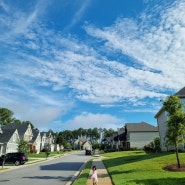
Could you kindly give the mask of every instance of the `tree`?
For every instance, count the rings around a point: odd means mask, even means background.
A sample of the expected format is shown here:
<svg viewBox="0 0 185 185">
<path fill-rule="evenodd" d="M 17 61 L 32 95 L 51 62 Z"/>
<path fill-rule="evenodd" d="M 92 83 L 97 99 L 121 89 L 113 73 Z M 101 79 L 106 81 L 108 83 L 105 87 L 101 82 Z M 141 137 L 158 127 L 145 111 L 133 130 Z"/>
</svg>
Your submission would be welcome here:
<svg viewBox="0 0 185 185">
<path fill-rule="evenodd" d="M 29 125 L 30 123 L 31 128 L 34 129 L 34 125 L 29 121 L 23 121 L 22 124 L 26 124 Z"/>
<path fill-rule="evenodd" d="M 115 131 L 114 130 L 110 128 L 111 129 L 106 130 L 108 129 L 104 129 L 104 136 L 105 138 L 110 137 L 113 135 Z"/>
<path fill-rule="evenodd" d="M 19 152 L 28 153 L 29 151 L 29 143 L 27 141 L 21 140 L 20 140 L 18 144 L 18 150 Z"/>
<path fill-rule="evenodd" d="M 13 121 L 14 117 L 13 119 L 12 117 L 14 113 L 10 110 L 6 108 L 0 108 L 0 123 L 1 125 L 5 125 L 9 124 Z"/>
<path fill-rule="evenodd" d="M 180 144 L 184 143 L 185 127 L 185 113 L 183 108 L 183 104 L 181 104 L 180 99 L 178 96 L 170 95 L 172 96 L 167 97 L 166 101 L 163 102 L 164 110 L 168 112 L 167 127 L 166 137 L 167 139 L 167 144 L 173 146 L 175 149 L 176 156 L 178 167 L 179 168 L 181 167 L 178 152 L 178 148 Z"/>
</svg>

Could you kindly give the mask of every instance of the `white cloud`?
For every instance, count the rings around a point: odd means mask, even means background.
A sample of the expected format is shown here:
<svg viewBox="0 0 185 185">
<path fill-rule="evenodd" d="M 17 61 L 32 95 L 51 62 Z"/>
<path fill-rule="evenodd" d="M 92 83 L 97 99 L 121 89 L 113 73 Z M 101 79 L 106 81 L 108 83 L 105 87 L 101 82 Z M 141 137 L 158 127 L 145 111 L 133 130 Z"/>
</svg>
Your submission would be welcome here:
<svg viewBox="0 0 185 185">
<path fill-rule="evenodd" d="M 147 84 L 151 87 L 156 88 L 157 84 L 161 88 L 180 89 L 185 83 L 181 80 L 185 78 L 185 72 L 184 74 L 185 65 L 184 61 L 185 55 L 185 39 L 184 35 L 185 15 L 184 11 L 181 10 L 185 8 L 185 1 L 175 1 L 171 6 L 165 9 L 160 13 L 161 17 L 158 17 L 158 21 L 156 25 L 152 25 L 152 20 L 155 18 L 150 15 L 150 22 L 149 20 L 138 23 L 134 20 L 130 19 L 118 19 L 113 26 L 104 28 L 102 29 L 90 26 L 87 26 L 86 29 L 89 34 L 95 37 L 100 38 L 105 41 L 105 49 L 109 48 L 114 49 L 115 52 L 120 52 L 125 55 L 127 55 L 133 59 L 134 63 L 139 64 L 138 68 L 141 70 L 139 70 L 130 68 L 129 70 L 133 70 L 136 72 L 130 76 L 134 80 L 137 76 L 136 82 L 142 86 L 139 87 L 144 87 L 140 83 L 141 80 L 145 84 Z M 149 16 L 145 16 L 141 15 L 144 17 L 149 17 Z"/>
<path fill-rule="evenodd" d="M 63 115 L 75 106 L 73 101 L 79 100 L 92 103 L 101 104 L 105 108 L 115 106 L 121 102 L 126 105 L 129 104 L 133 106 L 146 106 L 145 98 L 152 99 L 158 99 L 165 96 L 166 90 L 178 90 L 184 86 L 185 72 L 184 74 L 185 65 L 184 61 L 185 55 L 185 31 L 184 27 L 185 23 L 185 15 L 184 11 L 185 5 L 184 1 L 174 1 L 178 2 L 159 12 L 160 17 L 153 25 L 148 18 L 152 19 L 153 14 L 147 15 L 141 14 L 143 22 L 139 23 L 136 20 L 119 18 L 114 25 L 104 28 L 98 28 L 86 25 L 86 30 L 89 35 L 88 41 L 79 41 L 77 37 L 72 35 L 68 36 L 64 35 L 59 31 L 51 30 L 44 24 L 40 18 L 47 4 L 42 7 L 45 1 L 39 1 L 29 12 L 17 10 L 10 15 L 4 15 L 0 20 L 2 27 L 0 31 L 0 39 L 3 43 L 0 48 L 5 49 L 1 56 L 3 62 L 0 63 L 1 89 L 0 101 L 1 105 L 9 106 L 18 116 L 22 112 L 21 118 L 24 120 L 29 120 L 44 128 L 43 123 L 55 122 L 60 126 L 60 122 L 56 121 L 59 115 Z M 122 121 L 115 117 L 108 114 L 102 114 L 84 113 L 65 123 L 65 124 L 78 129 L 79 125 L 91 127 L 100 126 L 108 128 L 114 128 Z M 77 12 L 70 26 L 74 25 L 82 18 L 83 14 L 87 9 L 91 2 L 90 0 L 85 2 Z M 10 11 L 8 5 L 0 3 L 6 11 Z M 19 111 L 17 107 L 25 107 Z M 23 96 L 26 101 L 21 102 Z M 148 112 L 154 111 L 151 107 Z"/>
<path fill-rule="evenodd" d="M 74 130 L 80 128 L 88 129 L 89 128 L 96 128 L 94 127 L 101 128 L 105 128 L 109 129 L 111 128 L 115 130 L 117 130 L 117 128 L 119 128 L 123 126 L 123 120 L 117 118 L 111 115 L 107 114 L 99 114 L 87 113 L 87 112 L 80 115 L 75 117 L 75 118 L 64 123 L 63 122 L 63 127 L 62 125 L 60 126 L 64 128 L 62 130 L 68 129 L 70 130 Z"/>
<path fill-rule="evenodd" d="M 82 17 L 84 13 L 90 5 L 91 1 L 91 0 L 82 1 L 84 0 L 81 1 L 76 3 L 81 6 L 79 7 L 78 5 L 77 8 L 78 10 L 75 12 L 72 20 L 69 25 L 64 29 L 67 30 L 74 26 L 75 24 L 79 22 Z M 74 2 L 73 3 L 74 5 Z"/>
</svg>

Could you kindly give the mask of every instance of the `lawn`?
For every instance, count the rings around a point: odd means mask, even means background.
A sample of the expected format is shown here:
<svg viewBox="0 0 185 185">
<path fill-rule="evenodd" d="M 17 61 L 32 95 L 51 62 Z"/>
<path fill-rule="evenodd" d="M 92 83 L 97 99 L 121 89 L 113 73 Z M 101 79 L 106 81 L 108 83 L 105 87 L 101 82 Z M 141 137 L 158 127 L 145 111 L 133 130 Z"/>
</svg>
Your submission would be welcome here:
<svg viewBox="0 0 185 185">
<path fill-rule="evenodd" d="M 78 178 L 73 184 L 74 185 L 85 185 L 89 176 L 89 169 L 91 169 L 92 161 L 93 160 L 91 160 L 87 162 L 85 167 L 82 172 Z"/>
<path fill-rule="evenodd" d="M 40 154 L 32 153 L 27 154 L 28 158 L 46 158 L 46 154 L 47 153 L 43 152 L 38 153 Z M 61 150 L 59 153 L 55 151 L 53 152 L 48 152 L 50 153 L 49 156 L 49 157 L 52 156 L 63 155 L 63 153 Z"/>
<path fill-rule="evenodd" d="M 171 164 L 176 164 L 176 157 L 174 153 L 146 153 L 143 151 L 125 151 L 121 152 L 115 152 L 103 154 L 104 158 L 103 161 L 113 181 L 114 185 L 185 185 L 185 172 L 172 172 L 163 170 L 164 167 Z M 185 153 L 179 153 L 180 161 L 185 163 Z"/>
</svg>

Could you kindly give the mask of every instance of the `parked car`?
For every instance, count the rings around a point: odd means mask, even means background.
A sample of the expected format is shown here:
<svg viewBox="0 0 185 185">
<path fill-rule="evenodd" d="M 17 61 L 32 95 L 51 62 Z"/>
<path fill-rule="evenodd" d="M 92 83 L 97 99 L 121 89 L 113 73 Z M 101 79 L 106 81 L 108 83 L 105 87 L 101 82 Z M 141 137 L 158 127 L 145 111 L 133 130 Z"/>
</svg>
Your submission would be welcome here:
<svg viewBox="0 0 185 185">
<path fill-rule="evenodd" d="M 92 151 L 87 149 L 85 151 L 85 155 L 92 155 Z"/>
<path fill-rule="evenodd" d="M 72 149 L 70 148 L 65 148 L 64 147 L 63 152 L 68 151 L 72 151 Z"/>
<path fill-rule="evenodd" d="M 3 160 L 4 160 L 4 164 L 14 164 L 17 166 L 21 164 L 21 165 L 25 164 L 28 160 L 28 158 L 26 154 L 21 152 L 17 152 L 13 153 L 8 153 L 4 155 L 3 154 L 0 158 L 0 165 L 1 165 L 3 164 Z"/>
</svg>

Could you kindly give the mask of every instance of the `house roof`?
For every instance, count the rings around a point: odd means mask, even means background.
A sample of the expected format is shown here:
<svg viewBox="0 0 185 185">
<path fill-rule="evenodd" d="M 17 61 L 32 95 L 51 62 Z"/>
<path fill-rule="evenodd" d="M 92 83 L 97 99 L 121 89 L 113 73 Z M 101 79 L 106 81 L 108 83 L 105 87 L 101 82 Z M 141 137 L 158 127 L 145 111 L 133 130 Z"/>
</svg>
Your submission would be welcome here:
<svg viewBox="0 0 185 185">
<path fill-rule="evenodd" d="M 178 96 L 180 98 L 185 98 L 185 87 L 184 87 L 181 89 L 176 93 L 174 95 Z M 154 117 L 157 118 L 164 110 L 163 105 L 159 111 L 158 111 Z"/>
<path fill-rule="evenodd" d="M 51 132 L 49 131 L 47 132 L 40 132 L 40 135 L 42 136 L 46 135 L 44 136 L 49 137 L 51 136 Z"/>
<path fill-rule="evenodd" d="M 9 142 L 9 141 L 15 132 L 17 130 L 14 128 L 6 129 L 8 128 L 4 129 L 2 128 L 3 133 L 1 134 L 0 135 L 0 143 L 4 143 Z"/>
<path fill-rule="evenodd" d="M 158 132 L 158 127 L 156 127 L 145 122 L 141 122 L 139 123 L 126 123 L 125 126 L 127 130 L 127 132 Z"/>
<path fill-rule="evenodd" d="M 185 87 L 184 87 L 176 93 L 174 94 L 180 97 L 179 98 L 185 97 Z"/>
<path fill-rule="evenodd" d="M 19 133 L 20 134 L 25 133 L 28 128 L 28 124 L 10 124 L 6 125 L 3 125 L 2 128 L 5 129 L 17 129 Z"/>
<path fill-rule="evenodd" d="M 34 129 L 32 130 L 33 134 L 33 137 L 31 141 L 30 142 L 30 143 L 34 143 L 36 140 L 40 132 L 38 130 Z"/>
</svg>

